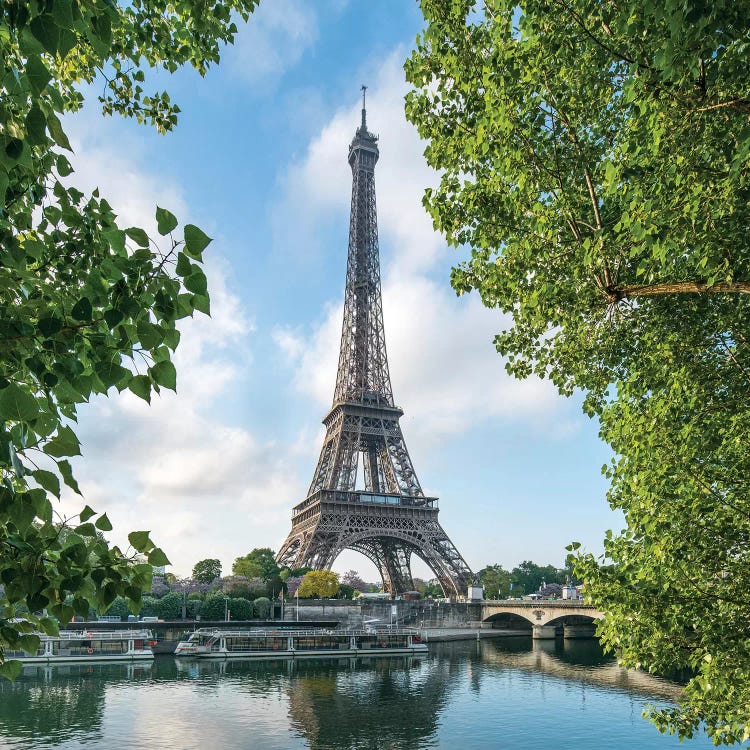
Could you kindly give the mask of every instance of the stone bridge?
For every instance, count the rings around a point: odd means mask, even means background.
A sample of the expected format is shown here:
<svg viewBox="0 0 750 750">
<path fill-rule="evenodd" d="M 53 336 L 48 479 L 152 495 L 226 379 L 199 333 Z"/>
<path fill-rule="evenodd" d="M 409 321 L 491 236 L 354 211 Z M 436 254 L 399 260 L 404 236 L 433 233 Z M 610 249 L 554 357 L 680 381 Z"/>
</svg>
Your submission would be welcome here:
<svg viewBox="0 0 750 750">
<path fill-rule="evenodd" d="M 502 600 L 496 601 L 488 600 L 481 603 L 481 624 L 483 628 L 512 627 L 514 623 L 519 625 L 519 619 L 531 625 L 533 639 L 554 638 L 561 628 L 565 638 L 577 638 L 594 637 L 595 621 L 604 617 L 594 606 L 571 600 L 546 600 L 526 601 Z"/>
</svg>

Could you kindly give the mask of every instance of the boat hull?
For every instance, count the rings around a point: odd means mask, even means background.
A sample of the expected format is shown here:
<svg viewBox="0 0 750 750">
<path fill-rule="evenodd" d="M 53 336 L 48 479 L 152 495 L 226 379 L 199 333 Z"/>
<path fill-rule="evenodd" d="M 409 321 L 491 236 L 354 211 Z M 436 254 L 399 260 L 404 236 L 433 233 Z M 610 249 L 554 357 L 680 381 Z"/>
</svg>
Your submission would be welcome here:
<svg viewBox="0 0 750 750">
<path fill-rule="evenodd" d="M 356 656 L 361 657 L 378 657 L 396 655 L 411 655 L 428 654 L 428 647 L 423 644 L 416 644 L 410 647 L 404 647 L 373 649 L 356 649 L 286 650 L 254 651 L 225 651 L 219 650 L 201 653 L 175 654 L 177 658 L 217 659 L 215 660 L 238 658 L 308 658 Z"/>
<path fill-rule="evenodd" d="M 132 654 L 112 654 L 64 656 L 35 656 L 13 657 L 13 660 L 22 662 L 24 664 L 50 664 L 73 663 L 116 662 L 153 661 L 154 657 L 153 653 L 136 653 Z"/>
</svg>

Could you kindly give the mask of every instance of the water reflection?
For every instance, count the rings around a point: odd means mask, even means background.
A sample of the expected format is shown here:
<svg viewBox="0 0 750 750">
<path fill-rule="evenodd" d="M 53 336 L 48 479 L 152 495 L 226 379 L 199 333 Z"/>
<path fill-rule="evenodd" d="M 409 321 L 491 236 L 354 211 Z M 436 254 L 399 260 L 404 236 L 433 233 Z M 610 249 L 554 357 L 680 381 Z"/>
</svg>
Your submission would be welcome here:
<svg viewBox="0 0 750 750">
<path fill-rule="evenodd" d="M 237 692 L 255 694 L 262 683 L 276 683 L 283 677 L 289 727 L 310 749 L 373 748 L 373 738 L 378 737 L 378 747 L 407 748 L 427 747 L 435 736 L 438 716 L 450 691 L 451 673 L 457 670 L 461 658 L 457 652 L 452 658 L 428 661 L 428 657 L 382 657 L 367 659 L 359 657 L 262 661 L 255 659 L 178 662 L 177 671 L 186 679 L 201 681 L 206 689 L 217 678 L 235 680 Z"/>
<path fill-rule="evenodd" d="M 681 687 L 673 682 L 641 672 L 629 671 L 618 665 L 614 657 L 605 653 L 594 639 L 570 640 L 557 639 L 532 641 L 531 638 L 520 637 L 483 642 L 482 655 L 486 664 L 501 668 L 511 668 L 552 675 L 570 681 L 585 682 L 618 689 L 648 697 L 665 699 L 674 702 L 679 696 Z"/>
<path fill-rule="evenodd" d="M 602 747 L 677 748 L 676 740 L 661 737 L 639 717 L 645 698 L 674 699 L 679 688 L 671 683 L 621 669 L 594 641 L 536 641 L 520 637 L 433 645 L 428 657 L 384 657 L 372 658 L 180 661 L 161 656 L 151 665 L 116 664 L 27 667 L 15 683 L 0 682 L 0 747 L 21 750 L 36 748 L 108 750 L 126 743 L 129 750 L 174 746 L 186 750 L 213 748 L 265 750 L 396 750 L 502 748 L 593 750 Z M 545 732 L 529 732 L 529 727 L 545 727 Z M 710 747 L 710 743 L 701 741 L 692 747 Z"/>
<path fill-rule="evenodd" d="M 0 679 L 0 736 L 30 739 L 44 737 L 51 741 L 59 743 L 101 726 L 107 686 L 119 683 L 131 683 L 149 678 L 151 664 L 113 664 L 32 665 L 24 666 L 21 674 L 13 684 Z"/>
<path fill-rule="evenodd" d="M 304 737 L 311 749 L 328 748 L 373 748 L 373 739 L 377 737 L 378 747 L 415 748 L 428 746 L 435 736 L 438 716 L 445 704 L 451 683 L 448 677 L 449 667 L 447 663 L 424 665 L 423 659 L 406 658 L 380 659 L 352 664 L 346 669 L 298 662 L 296 678 L 289 686 L 289 717 L 291 725 L 298 735 Z"/>
</svg>

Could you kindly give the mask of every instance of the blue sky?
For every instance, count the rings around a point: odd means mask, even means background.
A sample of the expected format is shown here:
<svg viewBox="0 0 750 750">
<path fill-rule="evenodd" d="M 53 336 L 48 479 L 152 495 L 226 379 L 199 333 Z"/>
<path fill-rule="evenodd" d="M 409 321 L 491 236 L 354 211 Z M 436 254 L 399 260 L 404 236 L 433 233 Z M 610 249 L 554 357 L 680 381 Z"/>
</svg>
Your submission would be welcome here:
<svg viewBox="0 0 750 750">
<path fill-rule="evenodd" d="M 116 527 L 111 539 L 122 544 L 128 530 L 148 528 L 170 557 L 176 574 L 187 576 L 197 559 L 219 557 L 227 572 L 233 559 L 260 545 L 278 549 L 289 529 L 292 506 L 305 496 L 323 439 L 321 420 L 332 400 L 341 323 L 351 180 L 346 151 L 359 119 L 360 84 L 368 84 L 368 124 L 380 137 L 381 156 L 376 173 L 386 339 L 396 402 L 405 410 L 401 426 L 424 491 L 440 497 L 440 521 L 473 570 L 495 562 L 511 567 L 525 559 L 560 565 L 572 539 L 598 552 L 605 529 L 623 525 L 607 505 L 600 469 L 610 455 L 577 400 L 559 397 L 549 383 L 509 379 L 491 340 L 505 325 L 501 314 L 483 308 L 475 294 L 458 299 L 449 287 L 449 268 L 462 257 L 435 234 L 420 204 L 423 189 L 437 180 L 421 157 L 423 146 L 403 115 L 403 62 L 422 26 L 418 6 L 409 0 L 369 3 L 355 0 L 266 0 L 205 80 L 191 71 L 146 77 L 153 87 L 166 87 L 183 111 L 176 131 L 165 137 L 136 124 L 99 115 L 92 89 L 86 109 L 68 121 L 77 172 L 70 179 L 81 188 L 99 187 L 120 216 L 121 224 L 154 228 L 156 204 L 201 227 L 215 239 L 206 255 L 213 316 L 185 322 L 178 358 L 178 394 L 164 394 L 148 407 L 130 394 L 96 401 L 81 409 L 79 430 L 85 456 L 76 467 L 88 504 L 108 513 Z M 354 568 L 374 581 L 374 567 L 357 553 L 344 552 L 333 567 L 339 572 Z M 65 496 L 63 509 L 73 513 L 81 502 Z M 414 574 L 430 577 L 427 567 L 416 561 Z"/>
</svg>

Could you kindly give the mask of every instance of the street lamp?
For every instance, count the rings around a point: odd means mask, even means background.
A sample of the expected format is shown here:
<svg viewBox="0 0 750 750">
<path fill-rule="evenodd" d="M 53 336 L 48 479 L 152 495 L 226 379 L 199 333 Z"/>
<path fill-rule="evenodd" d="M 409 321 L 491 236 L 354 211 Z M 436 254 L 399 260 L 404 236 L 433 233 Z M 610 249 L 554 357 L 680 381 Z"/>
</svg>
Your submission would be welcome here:
<svg viewBox="0 0 750 750">
<path fill-rule="evenodd" d="M 224 620 L 227 621 L 229 620 L 229 615 L 228 604 L 229 598 L 225 596 L 225 611 Z"/>
</svg>

